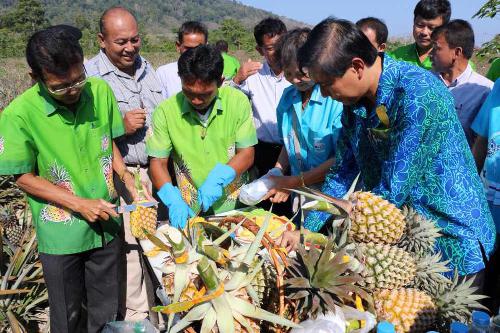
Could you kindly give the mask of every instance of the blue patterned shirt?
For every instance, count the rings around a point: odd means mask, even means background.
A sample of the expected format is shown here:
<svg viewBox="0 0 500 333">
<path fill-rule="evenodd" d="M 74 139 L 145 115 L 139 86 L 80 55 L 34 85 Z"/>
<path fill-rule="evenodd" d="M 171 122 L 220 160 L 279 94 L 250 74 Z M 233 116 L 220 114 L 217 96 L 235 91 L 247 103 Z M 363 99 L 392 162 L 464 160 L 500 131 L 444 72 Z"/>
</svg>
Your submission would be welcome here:
<svg viewBox="0 0 500 333">
<path fill-rule="evenodd" d="M 437 78 L 425 70 L 413 65 L 384 56 L 383 67 L 378 86 L 376 106 L 385 105 L 389 119 L 389 128 L 384 127 L 374 110 L 368 110 L 363 106 L 344 107 L 342 118 L 344 134 L 338 143 L 335 164 L 325 180 L 323 192 L 339 198 L 346 193 L 356 175 L 360 172 L 363 189 L 380 195 L 398 206 L 407 205 L 413 206 L 420 214 L 437 222 L 443 236 L 437 240 L 437 250 L 442 252 L 444 259 L 449 259 L 451 268 L 457 268 L 461 275 L 474 273 L 485 268 L 481 249 L 482 245 L 487 256 L 493 251 L 495 239 L 495 229 L 480 180 L 462 128 L 455 111 L 452 96 Z M 328 217 L 326 213 L 314 212 L 305 220 L 305 228 L 316 231 L 322 227 Z"/>
</svg>

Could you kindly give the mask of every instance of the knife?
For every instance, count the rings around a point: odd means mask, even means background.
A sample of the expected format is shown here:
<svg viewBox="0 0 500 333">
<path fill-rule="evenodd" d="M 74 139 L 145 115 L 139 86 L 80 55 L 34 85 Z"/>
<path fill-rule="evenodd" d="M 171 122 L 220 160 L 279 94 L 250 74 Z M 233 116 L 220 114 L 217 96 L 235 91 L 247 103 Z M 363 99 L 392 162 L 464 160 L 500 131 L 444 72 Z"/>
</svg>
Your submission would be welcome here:
<svg viewBox="0 0 500 333">
<path fill-rule="evenodd" d="M 152 201 L 144 201 L 146 202 L 135 203 L 133 204 L 120 206 L 115 208 L 115 210 L 118 214 L 122 214 L 126 212 L 130 212 L 136 210 L 137 208 L 137 206 L 148 207 L 157 206 L 158 204 L 158 202 Z"/>
</svg>

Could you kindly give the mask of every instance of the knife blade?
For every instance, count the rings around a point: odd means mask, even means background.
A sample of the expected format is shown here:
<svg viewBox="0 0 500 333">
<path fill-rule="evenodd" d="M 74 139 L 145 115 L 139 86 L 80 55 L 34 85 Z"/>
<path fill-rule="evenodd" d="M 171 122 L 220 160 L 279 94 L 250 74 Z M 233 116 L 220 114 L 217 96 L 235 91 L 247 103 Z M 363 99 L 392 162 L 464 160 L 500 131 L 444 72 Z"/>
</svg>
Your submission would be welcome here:
<svg viewBox="0 0 500 333">
<path fill-rule="evenodd" d="M 138 206 L 146 207 L 150 207 L 158 205 L 158 203 L 154 201 L 146 201 L 144 202 L 136 203 L 128 205 L 123 205 L 115 208 L 115 210 L 118 214 L 122 214 L 126 212 L 130 212 L 136 210 Z"/>
</svg>

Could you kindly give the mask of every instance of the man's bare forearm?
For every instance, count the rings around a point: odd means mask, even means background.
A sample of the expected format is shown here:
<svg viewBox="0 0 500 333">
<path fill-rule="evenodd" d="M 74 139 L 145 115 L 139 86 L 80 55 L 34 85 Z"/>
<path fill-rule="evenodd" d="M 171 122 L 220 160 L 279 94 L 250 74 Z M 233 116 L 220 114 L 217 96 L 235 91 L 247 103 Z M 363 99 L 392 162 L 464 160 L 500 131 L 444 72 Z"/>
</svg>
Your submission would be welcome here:
<svg viewBox="0 0 500 333">
<path fill-rule="evenodd" d="M 227 164 L 233 168 L 238 176 L 246 171 L 253 165 L 254 159 L 254 147 L 249 147 L 245 148 L 237 149 L 236 153 Z"/>
<path fill-rule="evenodd" d="M 150 165 L 151 179 L 154 187 L 159 190 L 167 182 L 171 183 L 172 181 L 171 177 L 168 171 L 168 158 L 152 158 L 150 161 Z"/>
</svg>

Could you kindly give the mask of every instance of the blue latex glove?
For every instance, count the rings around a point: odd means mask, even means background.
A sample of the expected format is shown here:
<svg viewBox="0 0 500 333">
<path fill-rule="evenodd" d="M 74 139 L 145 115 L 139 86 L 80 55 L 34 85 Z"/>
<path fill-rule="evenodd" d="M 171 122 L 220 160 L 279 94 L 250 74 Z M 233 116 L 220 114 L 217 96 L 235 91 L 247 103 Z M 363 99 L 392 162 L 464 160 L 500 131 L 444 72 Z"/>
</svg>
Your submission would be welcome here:
<svg viewBox="0 0 500 333">
<path fill-rule="evenodd" d="M 162 202 L 168 207 L 169 211 L 169 215 L 170 225 L 177 228 L 184 228 L 186 224 L 188 217 L 194 217 L 195 214 L 182 198 L 181 193 L 177 187 L 175 187 L 170 183 L 165 183 L 160 189 L 157 193 Z"/>
<path fill-rule="evenodd" d="M 224 191 L 224 187 L 228 185 L 234 180 L 236 176 L 236 172 L 233 168 L 226 164 L 217 163 L 215 167 L 211 170 L 207 178 L 198 191 L 198 201 L 202 209 L 205 213 L 218 199 L 222 197 Z"/>
</svg>

